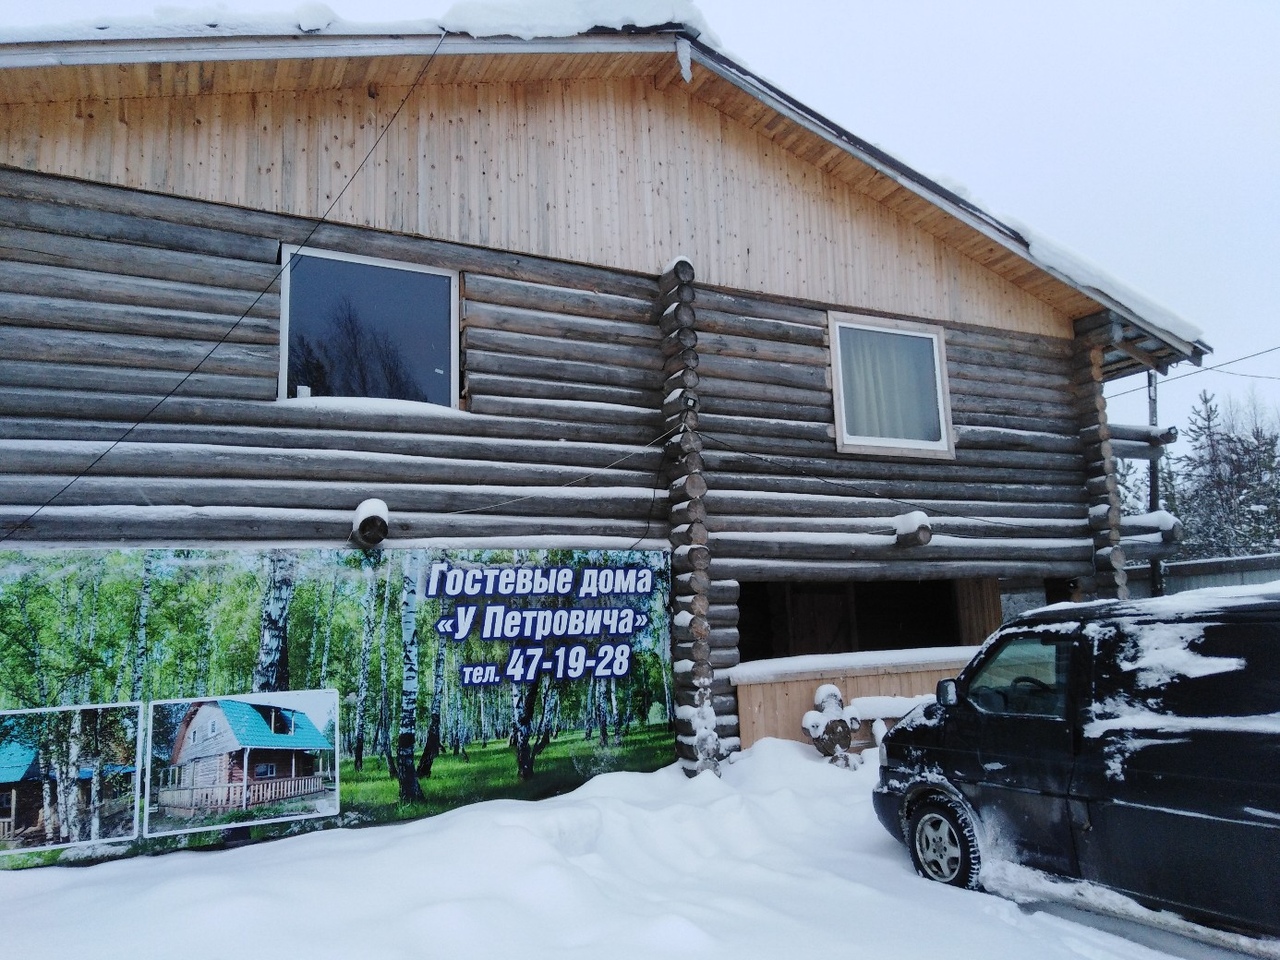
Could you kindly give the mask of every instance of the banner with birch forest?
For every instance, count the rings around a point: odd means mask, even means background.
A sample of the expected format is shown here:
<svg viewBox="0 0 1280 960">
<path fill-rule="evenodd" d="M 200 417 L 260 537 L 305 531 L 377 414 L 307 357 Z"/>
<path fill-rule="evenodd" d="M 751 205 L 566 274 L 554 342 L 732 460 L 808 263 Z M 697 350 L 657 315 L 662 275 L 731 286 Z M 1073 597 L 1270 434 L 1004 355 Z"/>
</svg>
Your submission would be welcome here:
<svg viewBox="0 0 1280 960">
<path fill-rule="evenodd" d="M 601 771 L 657 769 L 673 760 L 674 713 L 669 630 L 670 555 L 659 551 L 556 550 L 80 549 L 0 552 L 0 868 L 267 838 L 319 827 L 412 819 L 489 798 L 538 798 L 570 790 Z"/>
</svg>

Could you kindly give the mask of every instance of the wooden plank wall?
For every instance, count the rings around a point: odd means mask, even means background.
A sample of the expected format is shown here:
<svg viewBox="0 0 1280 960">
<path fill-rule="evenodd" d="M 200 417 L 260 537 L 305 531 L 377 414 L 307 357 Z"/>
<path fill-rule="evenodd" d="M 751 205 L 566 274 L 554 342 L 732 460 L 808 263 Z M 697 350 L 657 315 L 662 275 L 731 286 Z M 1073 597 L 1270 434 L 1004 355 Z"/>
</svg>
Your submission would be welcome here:
<svg viewBox="0 0 1280 960">
<path fill-rule="evenodd" d="M 689 255 L 705 283 L 1064 339 L 1073 336 L 1066 316 L 867 194 L 729 116 L 676 81 L 658 90 L 651 75 L 620 78 L 477 83 L 429 83 L 411 92 L 407 86 L 363 84 L 346 89 L 191 95 L 106 99 L 81 98 L 9 105 L 0 116 L 0 163 L 281 213 L 318 217 L 331 208 L 336 221 L 647 273 L 678 254 Z M 408 102 L 375 150 L 374 145 L 407 94 Z M 368 164 L 351 179 L 371 150 Z"/>
<path fill-rule="evenodd" d="M 881 696 L 914 697 L 934 693 L 938 680 L 955 677 L 968 661 L 958 660 L 947 664 L 907 665 L 852 669 L 759 683 L 742 683 L 735 686 L 741 733 L 741 747 L 745 749 L 764 737 L 774 737 L 806 743 L 813 742 L 800 725 L 803 715 L 814 708 L 814 693 L 821 684 L 832 683 L 839 687 L 846 703 L 857 697 Z M 870 746 L 870 723 L 864 721 L 854 738 Z"/>
<path fill-rule="evenodd" d="M 316 230 L 313 246 L 457 269 L 463 278 L 466 412 L 407 404 L 405 413 L 276 401 L 279 328 L 278 245 L 301 243 L 314 227 L 309 221 L 0 168 L 0 528 L 7 531 L 55 494 L 57 498 L 9 541 L 345 540 L 355 505 L 373 495 L 390 504 L 393 536 L 478 539 L 519 536 L 664 540 L 668 534 L 665 487 L 659 487 L 661 414 L 662 358 L 651 310 L 658 291 L 655 278 L 334 225 Z"/>
<path fill-rule="evenodd" d="M 954 582 L 957 618 L 959 622 L 959 644 L 968 645 L 981 644 L 1003 621 L 1000 584 L 997 578 L 990 577 L 979 579 L 959 579 Z"/>
<path fill-rule="evenodd" d="M 839 455 L 835 450 L 826 311 L 816 306 L 786 303 L 699 287 L 696 314 L 702 455 L 707 485 L 706 505 L 712 578 L 743 581 L 995 578 L 1011 576 L 1072 578 L 1093 572 L 1093 545 L 1088 524 L 1084 458 L 1078 428 L 1070 342 L 947 323 L 946 344 L 956 446 L 955 461 Z M 926 546 L 904 548 L 893 544 L 891 517 L 916 509 L 931 517 L 933 541 Z M 853 534 L 884 534 L 884 543 L 850 546 Z"/>
</svg>

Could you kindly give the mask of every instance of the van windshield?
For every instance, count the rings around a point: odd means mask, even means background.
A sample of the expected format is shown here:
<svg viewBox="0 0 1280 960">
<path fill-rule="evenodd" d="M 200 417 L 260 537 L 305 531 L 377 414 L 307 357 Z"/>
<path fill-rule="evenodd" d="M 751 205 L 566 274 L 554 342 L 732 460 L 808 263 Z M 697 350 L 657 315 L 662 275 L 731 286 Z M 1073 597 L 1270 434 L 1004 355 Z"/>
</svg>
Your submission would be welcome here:
<svg viewBox="0 0 1280 960">
<path fill-rule="evenodd" d="M 1066 718 L 1066 711 L 1071 645 L 1069 641 L 1047 639 L 1042 635 L 1011 637 L 982 665 L 969 683 L 967 697 L 978 709 L 988 713 L 1043 716 Z"/>
</svg>

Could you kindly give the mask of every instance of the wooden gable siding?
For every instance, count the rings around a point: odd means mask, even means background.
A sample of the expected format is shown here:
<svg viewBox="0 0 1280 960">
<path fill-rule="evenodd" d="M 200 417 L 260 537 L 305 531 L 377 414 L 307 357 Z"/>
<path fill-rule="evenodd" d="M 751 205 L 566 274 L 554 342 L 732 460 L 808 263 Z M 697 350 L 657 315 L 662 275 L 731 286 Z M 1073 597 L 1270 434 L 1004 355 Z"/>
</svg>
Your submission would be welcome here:
<svg viewBox="0 0 1280 960">
<path fill-rule="evenodd" d="M 1092 574 L 1094 548 L 1088 521 L 1085 451 L 1080 441 L 1074 351 L 1070 342 L 947 323 L 946 346 L 956 453 L 953 461 L 836 454 L 826 309 L 699 288 L 697 303 L 699 426 L 707 491 L 705 499 L 712 574 L 717 580 L 820 580 L 935 579 L 1019 576 L 1067 578 Z M 893 545 L 893 516 L 918 509 L 929 514 L 934 540 L 926 546 L 906 548 Z M 851 535 L 881 534 L 885 543 L 852 546 Z"/>
<path fill-rule="evenodd" d="M 214 759 L 241 748 L 220 706 L 215 701 L 201 704 L 180 726 L 169 760 L 170 765 L 194 764 L 201 760 Z M 210 735 L 208 731 L 210 722 L 215 723 L 215 733 Z"/>
<path fill-rule="evenodd" d="M 340 226 L 324 226 L 310 239 L 313 246 L 441 266 L 462 272 L 467 413 L 426 406 L 397 414 L 276 402 L 280 302 L 274 282 L 279 243 L 300 243 L 312 229 L 312 222 L 0 168 L 0 505 L 0 523 L 6 530 L 87 470 L 13 538 L 39 541 L 265 539 L 344 540 L 356 503 L 379 496 L 392 508 L 392 535 L 470 539 L 517 536 L 661 538 L 666 535 L 665 501 L 659 484 L 661 416 L 657 400 L 663 376 L 651 310 L 657 279 Z M 198 373 L 182 380 L 208 354 Z"/>
<path fill-rule="evenodd" d="M 426 83 L 416 90 L 364 169 L 344 188 L 404 98 L 408 87 L 387 85 L 200 95 L 170 95 L 141 98 L 92 98 L 13 104 L 1 122 L 0 161 L 19 167 L 302 216 L 328 215 L 336 221 L 646 273 L 678 253 L 691 257 L 706 283 L 1064 339 L 1072 336 L 1066 314 L 1014 283 L 1004 254 L 967 227 L 954 236 L 895 184 L 852 160 L 870 180 L 822 155 L 801 160 L 777 124 L 749 128 L 679 81 L 657 88 L 651 75 L 598 79 Z M 712 83 L 700 67 L 697 82 Z"/>
</svg>

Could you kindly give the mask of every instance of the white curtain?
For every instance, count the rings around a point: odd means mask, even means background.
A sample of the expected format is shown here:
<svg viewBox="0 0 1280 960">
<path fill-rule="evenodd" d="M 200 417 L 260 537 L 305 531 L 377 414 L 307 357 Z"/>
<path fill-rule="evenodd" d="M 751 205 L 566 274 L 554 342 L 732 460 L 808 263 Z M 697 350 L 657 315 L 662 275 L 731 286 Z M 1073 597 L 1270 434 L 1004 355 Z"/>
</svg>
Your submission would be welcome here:
<svg viewBox="0 0 1280 960">
<path fill-rule="evenodd" d="M 941 440 L 941 430 L 934 340 L 928 336 L 841 326 L 838 330 L 844 411 L 845 433 L 851 436 L 934 442 Z"/>
</svg>

